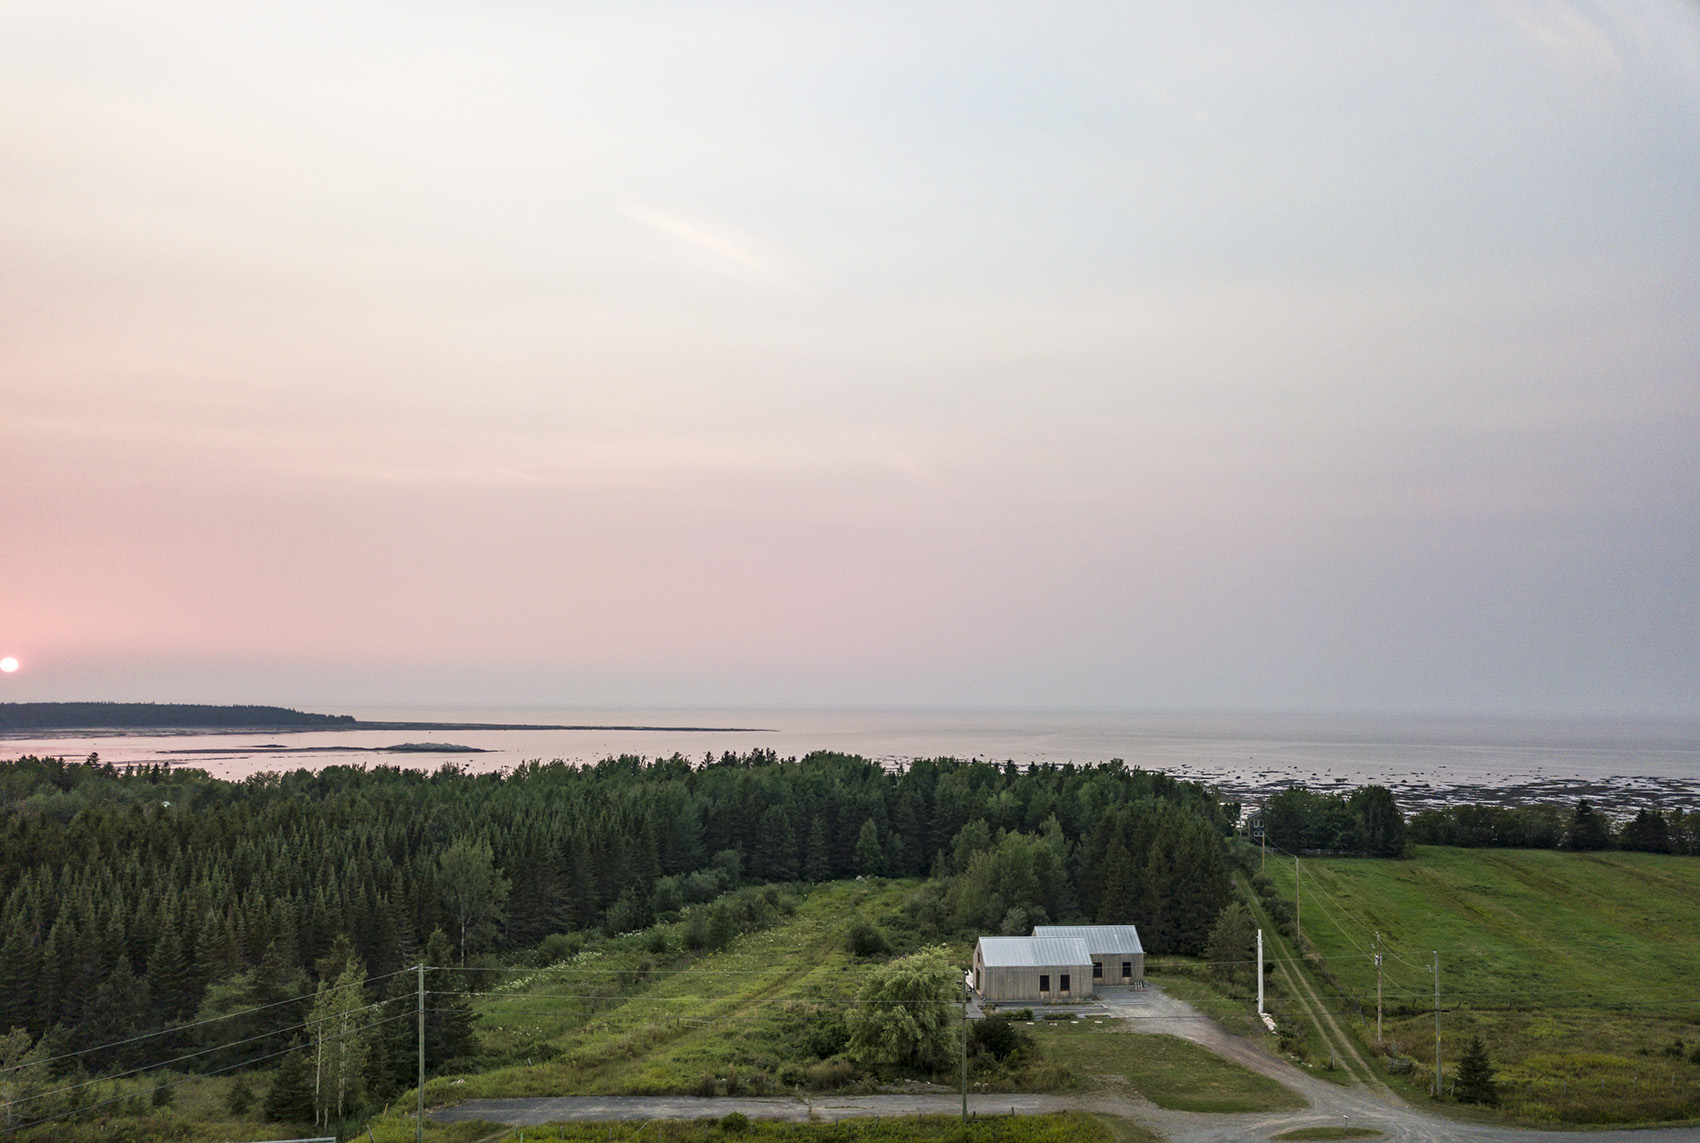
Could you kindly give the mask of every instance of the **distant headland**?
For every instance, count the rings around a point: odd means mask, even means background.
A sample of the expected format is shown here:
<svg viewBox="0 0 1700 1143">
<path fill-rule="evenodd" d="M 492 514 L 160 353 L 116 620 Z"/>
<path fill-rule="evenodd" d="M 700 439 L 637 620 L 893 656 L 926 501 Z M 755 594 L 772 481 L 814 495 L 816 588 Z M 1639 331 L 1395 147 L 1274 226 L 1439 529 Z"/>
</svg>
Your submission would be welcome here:
<svg viewBox="0 0 1700 1143">
<path fill-rule="evenodd" d="M 100 702 L 33 702 L 25 703 L 0 703 L 0 734 L 39 731 L 209 731 L 275 732 L 383 730 L 503 730 L 705 732 L 766 732 L 768 728 L 734 727 L 583 724 L 578 725 L 445 722 L 365 721 L 346 715 L 319 714 L 276 706 Z"/>
</svg>

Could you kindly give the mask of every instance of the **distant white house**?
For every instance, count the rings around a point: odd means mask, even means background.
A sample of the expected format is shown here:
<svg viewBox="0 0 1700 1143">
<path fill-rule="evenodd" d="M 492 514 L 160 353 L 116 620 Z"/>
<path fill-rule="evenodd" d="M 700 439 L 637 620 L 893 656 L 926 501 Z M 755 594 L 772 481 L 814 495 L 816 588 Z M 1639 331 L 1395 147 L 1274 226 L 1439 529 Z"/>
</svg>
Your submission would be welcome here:
<svg viewBox="0 0 1700 1143">
<path fill-rule="evenodd" d="M 976 945 L 971 976 L 973 989 L 985 1000 L 1000 1003 L 1066 1003 L 1088 998 L 1102 985 L 1142 985 L 1144 978 L 1143 951 L 1135 926 L 1040 926 L 1028 937 L 981 937 Z"/>
</svg>

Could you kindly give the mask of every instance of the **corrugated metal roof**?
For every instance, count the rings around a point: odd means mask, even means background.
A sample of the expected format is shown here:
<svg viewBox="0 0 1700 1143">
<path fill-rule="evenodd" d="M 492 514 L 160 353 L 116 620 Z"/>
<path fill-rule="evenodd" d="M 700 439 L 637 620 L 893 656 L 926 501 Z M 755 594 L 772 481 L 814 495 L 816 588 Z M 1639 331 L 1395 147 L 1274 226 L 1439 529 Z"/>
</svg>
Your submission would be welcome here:
<svg viewBox="0 0 1700 1143">
<path fill-rule="evenodd" d="M 1095 955 L 1143 954 L 1143 949 L 1135 925 L 1104 925 L 1100 926 L 1035 926 L 1033 933 L 1034 938 L 1076 938 L 1084 940 L 1090 952 Z"/>
<path fill-rule="evenodd" d="M 1076 966 L 1089 968 L 1091 961 L 1085 941 L 1077 939 L 1033 936 L 1023 937 L 981 937 L 978 943 L 980 962 L 987 967 L 1025 967 Z"/>
</svg>

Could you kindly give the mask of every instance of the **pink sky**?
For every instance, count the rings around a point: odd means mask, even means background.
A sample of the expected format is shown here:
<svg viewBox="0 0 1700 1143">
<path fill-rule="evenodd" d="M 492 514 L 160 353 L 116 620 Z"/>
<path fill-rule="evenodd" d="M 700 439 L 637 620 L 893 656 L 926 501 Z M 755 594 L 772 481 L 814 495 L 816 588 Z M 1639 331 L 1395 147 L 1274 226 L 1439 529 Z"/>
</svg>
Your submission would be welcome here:
<svg viewBox="0 0 1700 1143">
<path fill-rule="evenodd" d="M 1700 713 L 1700 71 L 1700 20 L 1683 4 L 1528 4 L 1337 8 L 1204 5 L 1163 17 L 1076 7 L 650 6 L 407 8 L 378 5 L 16 5 L 0 20 L 0 650 L 25 666 L 0 680 L 0 700 L 89 698 L 324 703 L 1007 705 L 1135 708 Z"/>
</svg>

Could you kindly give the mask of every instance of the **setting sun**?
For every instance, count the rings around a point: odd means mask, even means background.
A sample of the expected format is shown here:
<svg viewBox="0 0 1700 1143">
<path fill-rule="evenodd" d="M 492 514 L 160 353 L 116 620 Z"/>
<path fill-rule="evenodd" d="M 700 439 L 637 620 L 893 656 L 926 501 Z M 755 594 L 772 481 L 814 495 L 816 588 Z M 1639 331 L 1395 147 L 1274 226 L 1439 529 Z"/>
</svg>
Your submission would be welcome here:
<svg viewBox="0 0 1700 1143">
<path fill-rule="evenodd" d="M 20 665 L 18 659 L 11 657 L 0 658 L 0 672 L 8 673 L 13 673 L 17 671 Z"/>
</svg>

